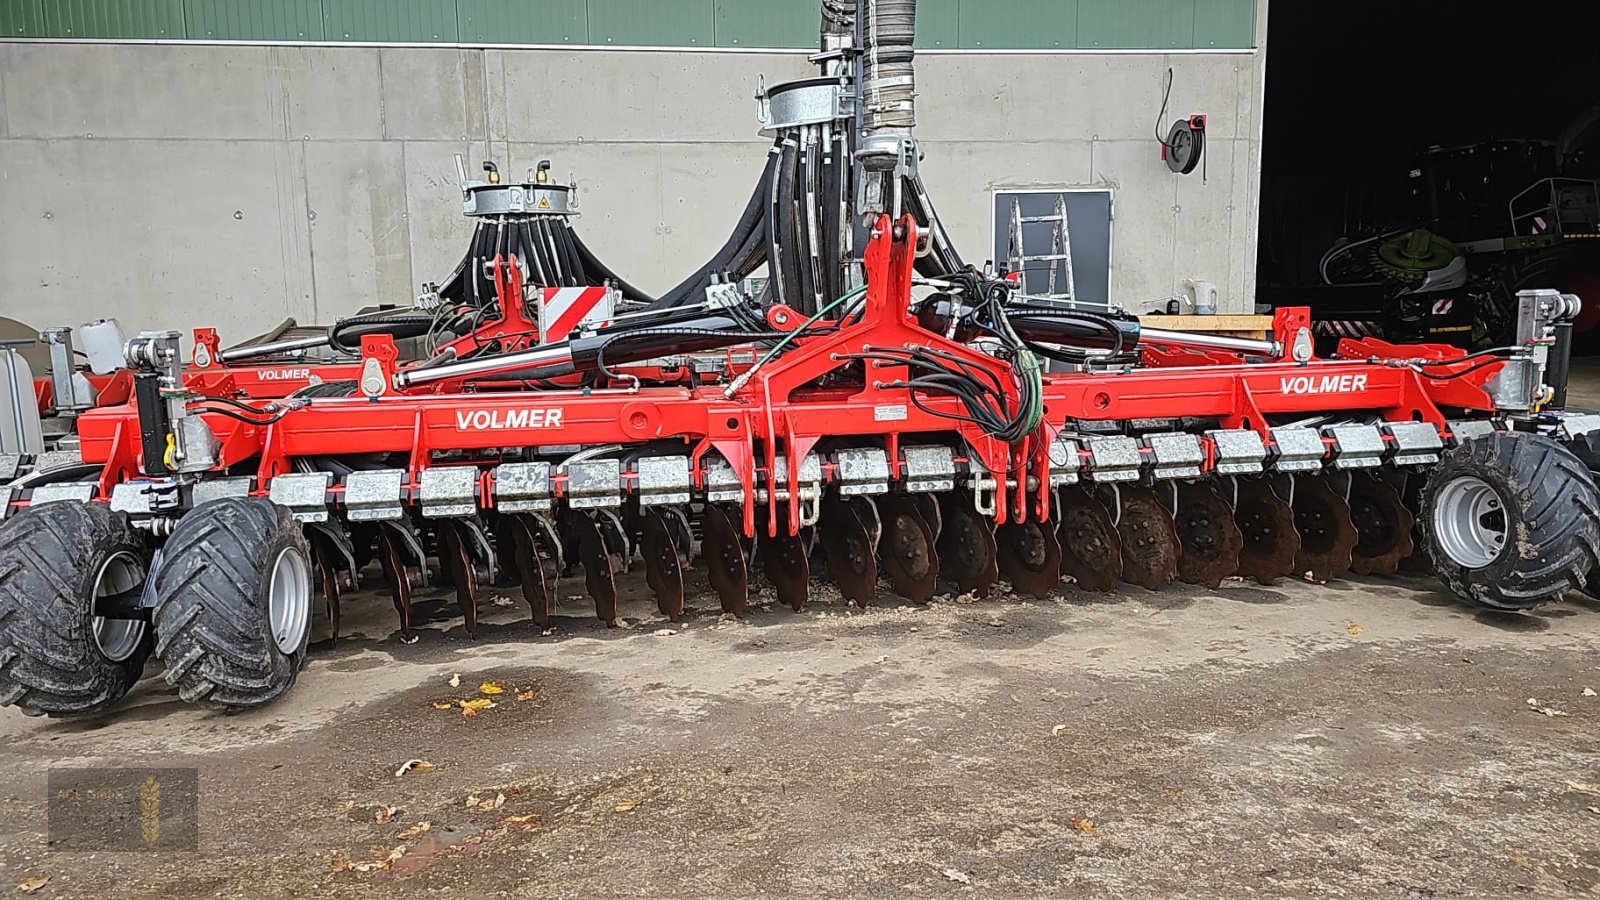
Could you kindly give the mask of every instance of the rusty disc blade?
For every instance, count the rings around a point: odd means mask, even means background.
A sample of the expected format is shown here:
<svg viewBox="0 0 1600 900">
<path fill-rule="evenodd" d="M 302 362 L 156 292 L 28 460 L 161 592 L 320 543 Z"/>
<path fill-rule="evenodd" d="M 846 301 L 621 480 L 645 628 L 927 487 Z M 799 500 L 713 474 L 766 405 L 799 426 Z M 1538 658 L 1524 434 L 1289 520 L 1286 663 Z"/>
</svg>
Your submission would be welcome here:
<svg viewBox="0 0 1600 900">
<path fill-rule="evenodd" d="M 1021 523 L 1008 523 L 1000 525 L 996 531 L 997 560 L 1000 571 L 1018 593 L 1030 594 L 1041 599 L 1048 597 L 1060 582 L 1062 567 L 1062 550 L 1057 537 L 1055 522 L 1028 521 Z"/>
<path fill-rule="evenodd" d="M 1358 574 L 1393 574 L 1398 571 L 1401 561 L 1412 554 L 1415 548 L 1412 537 L 1415 521 L 1395 487 L 1389 482 L 1370 473 L 1363 472 L 1352 475 L 1349 502 L 1352 520 L 1357 532 L 1357 542 L 1353 551 L 1351 569 Z"/>
<path fill-rule="evenodd" d="M 455 588 L 458 606 L 462 613 L 466 630 L 469 635 L 475 634 L 477 627 L 477 574 L 460 523 L 451 519 L 441 519 L 438 525 L 438 552 L 442 568 Z"/>
<path fill-rule="evenodd" d="M 552 585 L 547 582 L 545 569 L 534 533 L 535 525 L 528 521 L 534 517 L 523 515 L 508 515 L 503 518 L 513 539 L 512 558 L 513 570 L 519 578 L 523 596 L 529 606 L 531 617 L 542 631 L 549 627 Z"/>
<path fill-rule="evenodd" d="M 743 617 L 748 607 L 748 571 L 743 547 L 738 533 L 727 512 L 717 504 L 706 504 L 701 518 L 703 531 L 702 540 L 702 556 L 707 567 L 709 582 L 718 595 L 724 612 Z"/>
<path fill-rule="evenodd" d="M 308 530 L 314 563 L 321 581 L 322 589 L 329 616 L 331 635 L 335 640 L 339 637 L 341 618 L 341 609 L 340 564 L 342 555 L 329 538 L 318 530 Z"/>
<path fill-rule="evenodd" d="M 806 539 L 801 535 L 781 534 L 775 537 L 761 536 L 761 554 L 764 572 L 776 589 L 779 601 L 798 613 L 803 609 L 809 593 L 809 563 L 806 550 Z"/>
<path fill-rule="evenodd" d="M 1178 509 L 1174 524 L 1181 550 L 1178 565 L 1178 578 L 1184 582 L 1218 588 L 1223 580 L 1238 571 L 1243 537 L 1236 523 L 1233 510 L 1210 484 L 1190 483 L 1178 486 Z"/>
<path fill-rule="evenodd" d="M 1261 585 L 1273 585 L 1278 578 L 1295 573 L 1295 560 L 1301 548 L 1301 539 L 1295 528 L 1293 511 L 1265 480 L 1236 479 L 1237 489 L 1234 518 L 1243 539 L 1240 551 L 1238 575 L 1255 579 Z"/>
<path fill-rule="evenodd" d="M 689 518 L 684 508 L 677 506 L 665 506 L 657 509 L 672 540 L 680 561 L 680 568 L 686 568 L 693 558 L 694 538 Z"/>
<path fill-rule="evenodd" d="M 1295 480 L 1293 506 L 1296 531 L 1300 534 L 1301 546 L 1295 560 L 1294 571 L 1305 575 L 1308 580 L 1321 583 L 1350 568 L 1357 537 L 1348 502 L 1333 491 L 1324 478 L 1308 477 Z"/>
<path fill-rule="evenodd" d="M 823 501 L 818 529 L 829 572 L 837 584 L 844 598 L 864 606 L 871 601 L 876 591 L 877 565 L 875 554 L 875 540 L 858 513 L 861 507 L 833 495 Z"/>
<path fill-rule="evenodd" d="M 911 497 L 901 494 L 883 495 L 881 502 L 884 514 L 883 534 L 878 546 L 881 565 L 896 593 L 915 603 L 926 603 L 936 591 L 939 563 L 933 530 L 923 516 L 917 504 Z"/>
<path fill-rule="evenodd" d="M 600 528 L 592 518 L 580 512 L 571 512 L 567 517 L 568 527 L 577 540 L 577 554 L 585 573 L 585 586 L 594 603 L 597 617 L 609 626 L 615 625 L 617 618 L 617 593 L 613 563 Z"/>
<path fill-rule="evenodd" d="M 390 587 L 395 608 L 399 616 L 402 636 L 411 637 L 411 588 L 406 565 L 395 544 L 395 539 L 391 529 L 387 527 L 379 527 L 376 540 L 377 554 L 384 577 Z"/>
<path fill-rule="evenodd" d="M 1079 588 L 1088 591 L 1104 592 L 1114 590 L 1121 578 L 1123 569 L 1121 539 L 1109 513 L 1102 503 L 1082 487 L 1070 486 L 1060 490 L 1058 538 L 1062 554 L 1062 574 L 1072 577 Z"/>
<path fill-rule="evenodd" d="M 997 545 L 992 521 L 977 510 L 972 495 L 964 490 L 945 494 L 941 518 L 943 525 L 936 543 L 941 573 L 952 580 L 962 592 L 972 592 L 976 597 L 986 597 L 998 575 Z"/>
<path fill-rule="evenodd" d="M 1138 487 L 1123 487 L 1120 491 L 1121 508 L 1117 526 L 1122 545 L 1123 581 L 1156 591 L 1176 579 L 1181 548 L 1170 511 L 1151 489 Z"/>
<path fill-rule="evenodd" d="M 646 580 L 655 595 L 659 611 L 673 621 L 682 614 L 684 606 L 684 583 L 681 558 L 663 517 L 654 509 L 644 509 L 640 515 L 640 548 L 646 570 Z"/>
</svg>

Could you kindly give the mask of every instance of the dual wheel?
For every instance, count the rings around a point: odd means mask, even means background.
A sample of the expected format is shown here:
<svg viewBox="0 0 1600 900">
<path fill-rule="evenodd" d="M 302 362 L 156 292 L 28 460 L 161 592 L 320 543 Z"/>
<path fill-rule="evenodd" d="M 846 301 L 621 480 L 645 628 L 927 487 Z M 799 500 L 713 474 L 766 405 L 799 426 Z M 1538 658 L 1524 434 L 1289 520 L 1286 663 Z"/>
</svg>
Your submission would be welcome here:
<svg viewBox="0 0 1600 900">
<path fill-rule="evenodd" d="M 260 498 L 228 498 L 201 505 L 182 518 L 153 559 L 148 538 L 105 504 L 60 502 L 24 510 L 0 527 L 0 705 L 14 705 L 30 715 L 68 716 L 99 712 L 121 699 L 138 680 L 151 653 L 164 662 L 166 679 L 185 700 L 216 709 L 241 710 L 271 702 L 289 690 L 304 662 L 313 597 L 310 552 L 300 526 L 286 510 Z M 158 598 L 148 620 L 101 615 L 141 594 Z"/>
</svg>

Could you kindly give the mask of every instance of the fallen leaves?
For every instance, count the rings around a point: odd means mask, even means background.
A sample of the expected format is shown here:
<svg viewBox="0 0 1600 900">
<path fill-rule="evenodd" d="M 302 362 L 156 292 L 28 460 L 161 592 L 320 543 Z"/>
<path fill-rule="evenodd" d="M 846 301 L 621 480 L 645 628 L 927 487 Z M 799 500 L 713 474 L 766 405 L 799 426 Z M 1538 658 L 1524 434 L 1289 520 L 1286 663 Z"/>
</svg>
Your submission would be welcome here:
<svg viewBox="0 0 1600 900">
<path fill-rule="evenodd" d="M 433 701 L 431 705 L 438 710 L 450 710 L 454 708 L 454 704 L 447 701 Z"/>
<path fill-rule="evenodd" d="M 531 688 L 516 694 L 515 698 L 517 702 L 525 702 L 532 701 L 535 697 L 535 690 Z"/>
<path fill-rule="evenodd" d="M 1586 686 L 1581 690 L 1581 695 L 1585 697 L 1594 697 L 1598 695 L 1595 690 Z"/>
<path fill-rule="evenodd" d="M 1346 629 L 1349 634 L 1354 635 L 1358 635 L 1363 633 L 1367 630 L 1363 626 L 1354 622 L 1348 624 Z"/>
<path fill-rule="evenodd" d="M 502 824 L 509 825 L 521 825 L 525 831 L 542 827 L 543 823 L 539 816 L 535 814 L 523 814 L 506 816 L 500 820 Z"/>
<path fill-rule="evenodd" d="M 449 686 L 453 688 L 459 687 L 461 683 L 461 679 L 459 674 L 453 674 L 449 681 Z"/>
<path fill-rule="evenodd" d="M 399 778 L 409 774 L 420 775 L 437 771 L 438 766 L 424 759 L 411 759 L 406 761 L 396 770 L 395 777 Z"/>
<path fill-rule="evenodd" d="M 1568 779 L 1562 782 L 1570 791 L 1600 797 L 1600 787 L 1589 783 L 1576 781 Z"/>
<path fill-rule="evenodd" d="M 1571 714 L 1565 711 L 1554 709 L 1544 705 L 1536 698 L 1527 698 L 1526 705 L 1533 711 L 1548 717 L 1569 717 Z"/>
<path fill-rule="evenodd" d="M 32 876 L 19 881 L 16 888 L 24 894 L 33 894 L 45 886 L 51 880 L 52 876 Z"/>
<path fill-rule="evenodd" d="M 515 601 L 510 597 L 503 595 L 494 595 L 491 600 L 492 605 L 498 607 L 510 607 L 515 605 Z"/>
<path fill-rule="evenodd" d="M 480 693 L 487 696 L 493 696 L 502 694 L 506 692 L 504 685 L 498 682 L 485 682 L 479 685 Z"/>
<path fill-rule="evenodd" d="M 380 825 L 389 823 L 392 819 L 395 813 L 399 811 L 398 807 L 390 806 L 382 806 L 375 810 L 374 815 L 374 821 Z"/>
<path fill-rule="evenodd" d="M 614 807 L 614 811 L 620 813 L 632 811 L 640 805 L 642 801 L 637 798 L 631 798 L 617 802 Z"/>
<path fill-rule="evenodd" d="M 413 839 L 431 830 L 431 822 L 427 821 L 423 821 L 401 831 L 397 836 L 398 840 L 404 841 Z"/>
<path fill-rule="evenodd" d="M 1086 835 L 1092 835 L 1096 833 L 1096 824 L 1092 819 L 1082 818 L 1075 818 L 1070 820 L 1069 824 L 1073 829 L 1077 830 Z"/>
<path fill-rule="evenodd" d="M 962 884 L 971 884 L 971 877 L 967 874 L 957 869 L 951 868 L 945 868 L 941 874 L 948 880 Z"/>
<path fill-rule="evenodd" d="M 468 796 L 465 804 L 468 809 L 495 810 L 501 808 L 506 801 L 505 793 L 498 793 L 492 798 L 481 798 L 477 793 Z"/>
<path fill-rule="evenodd" d="M 1063 732 L 1067 728 L 1067 724 L 1056 724 L 1051 730 L 1051 735 L 1056 736 Z"/>
</svg>

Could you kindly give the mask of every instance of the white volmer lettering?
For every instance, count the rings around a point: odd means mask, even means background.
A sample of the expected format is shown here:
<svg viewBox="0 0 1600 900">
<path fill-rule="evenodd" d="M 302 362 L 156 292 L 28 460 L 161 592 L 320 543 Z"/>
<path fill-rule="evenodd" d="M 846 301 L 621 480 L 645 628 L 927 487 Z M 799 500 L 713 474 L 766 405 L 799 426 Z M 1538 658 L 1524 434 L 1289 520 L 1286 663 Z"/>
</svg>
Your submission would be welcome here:
<svg viewBox="0 0 1600 900">
<path fill-rule="evenodd" d="M 506 410 L 457 410 L 455 414 L 457 431 L 522 429 L 531 428 L 559 428 L 562 424 L 563 410 L 556 408 L 521 408 Z"/>
<path fill-rule="evenodd" d="M 1358 393 L 1366 390 L 1368 377 L 1366 374 L 1345 374 L 1343 375 L 1328 375 L 1319 377 L 1307 376 L 1293 376 L 1280 378 L 1280 389 L 1282 394 L 1313 394 Z"/>
<path fill-rule="evenodd" d="M 288 369 L 265 369 L 257 370 L 256 374 L 259 379 L 266 381 L 306 380 L 310 378 L 311 373 L 309 368 L 292 368 Z"/>
</svg>

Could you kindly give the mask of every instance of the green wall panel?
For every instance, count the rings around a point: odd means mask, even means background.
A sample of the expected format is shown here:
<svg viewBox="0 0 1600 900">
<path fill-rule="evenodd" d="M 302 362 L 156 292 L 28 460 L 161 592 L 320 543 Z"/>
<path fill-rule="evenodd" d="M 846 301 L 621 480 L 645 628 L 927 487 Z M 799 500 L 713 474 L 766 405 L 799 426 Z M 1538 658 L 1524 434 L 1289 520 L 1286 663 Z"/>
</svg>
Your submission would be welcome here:
<svg viewBox="0 0 1600 900">
<path fill-rule="evenodd" d="M 1192 46 L 1195 13 L 1193 0 L 1078 0 L 1077 47 L 1081 49 L 1126 49 L 1130 48 L 1171 49 L 1188 48 Z"/>
<path fill-rule="evenodd" d="M 46 27 L 48 35 L 75 38 L 181 39 L 187 37 L 182 0 L 47 0 L 44 6 Z"/>
<path fill-rule="evenodd" d="M 714 44 L 714 0 L 589 0 L 589 41 L 594 45 L 655 46 L 710 46 Z"/>
<path fill-rule="evenodd" d="M 587 0 L 456 0 L 459 23 L 459 38 L 462 42 L 493 44 L 584 44 L 589 42 Z"/>
<path fill-rule="evenodd" d="M 322 0 L 325 37 L 328 41 L 456 42 L 458 38 L 456 3 L 452 0 Z"/>
<path fill-rule="evenodd" d="M 960 0 L 958 22 L 960 47 L 968 49 L 1071 49 L 1077 46 L 1077 31 L 1079 0 L 1009 0 L 1005 3 L 980 0 Z"/>
<path fill-rule="evenodd" d="M 48 34 L 45 24 L 44 0 L 0 0 L 0 36 L 15 37 L 42 37 Z"/>
<path fill-rule="evenodd" d="M 917 14 L 917 48 L 953 49 L 959 47 L 959 9 L 961 0 L 919 0 Z"/>
<path fill-rule="evenodd" d="M 0 37 L 42 37 L 193 40 L 360 41 L 487 44 L 550 44 L 684 47 L 815 48 L 819 22 L 818 0 L 0 0 Z M 925 49 L 1013 50 L 1246 49 L 1254 47 L 1257 0 L 920 0 L 917 45 Z"/>
<path fill-rule="evenodd" d="M 190 39 L 227 40 L 319 41 L 324 39 L 322 0 L 256 0 L 246 3 L 235 0 L 184 0 L 187 35 Z"/>
<path fill-rule="evenodd" d="M 819 3 L 804 2 L 788 3 L 769 0 L 714 0 L 714 24 L 716 45 L 726 47 L 780 48 L 815 48 L 818 44 L 820 25 Z"/>
<path fill-rule="evenodd" d="M 1254 46 L 1257 7 L 1254 0 L 1194 0 L 1195 10 L 1195 20 L 1192 47 L 1205 49 L 1247 49 Z"/>
</svg>

